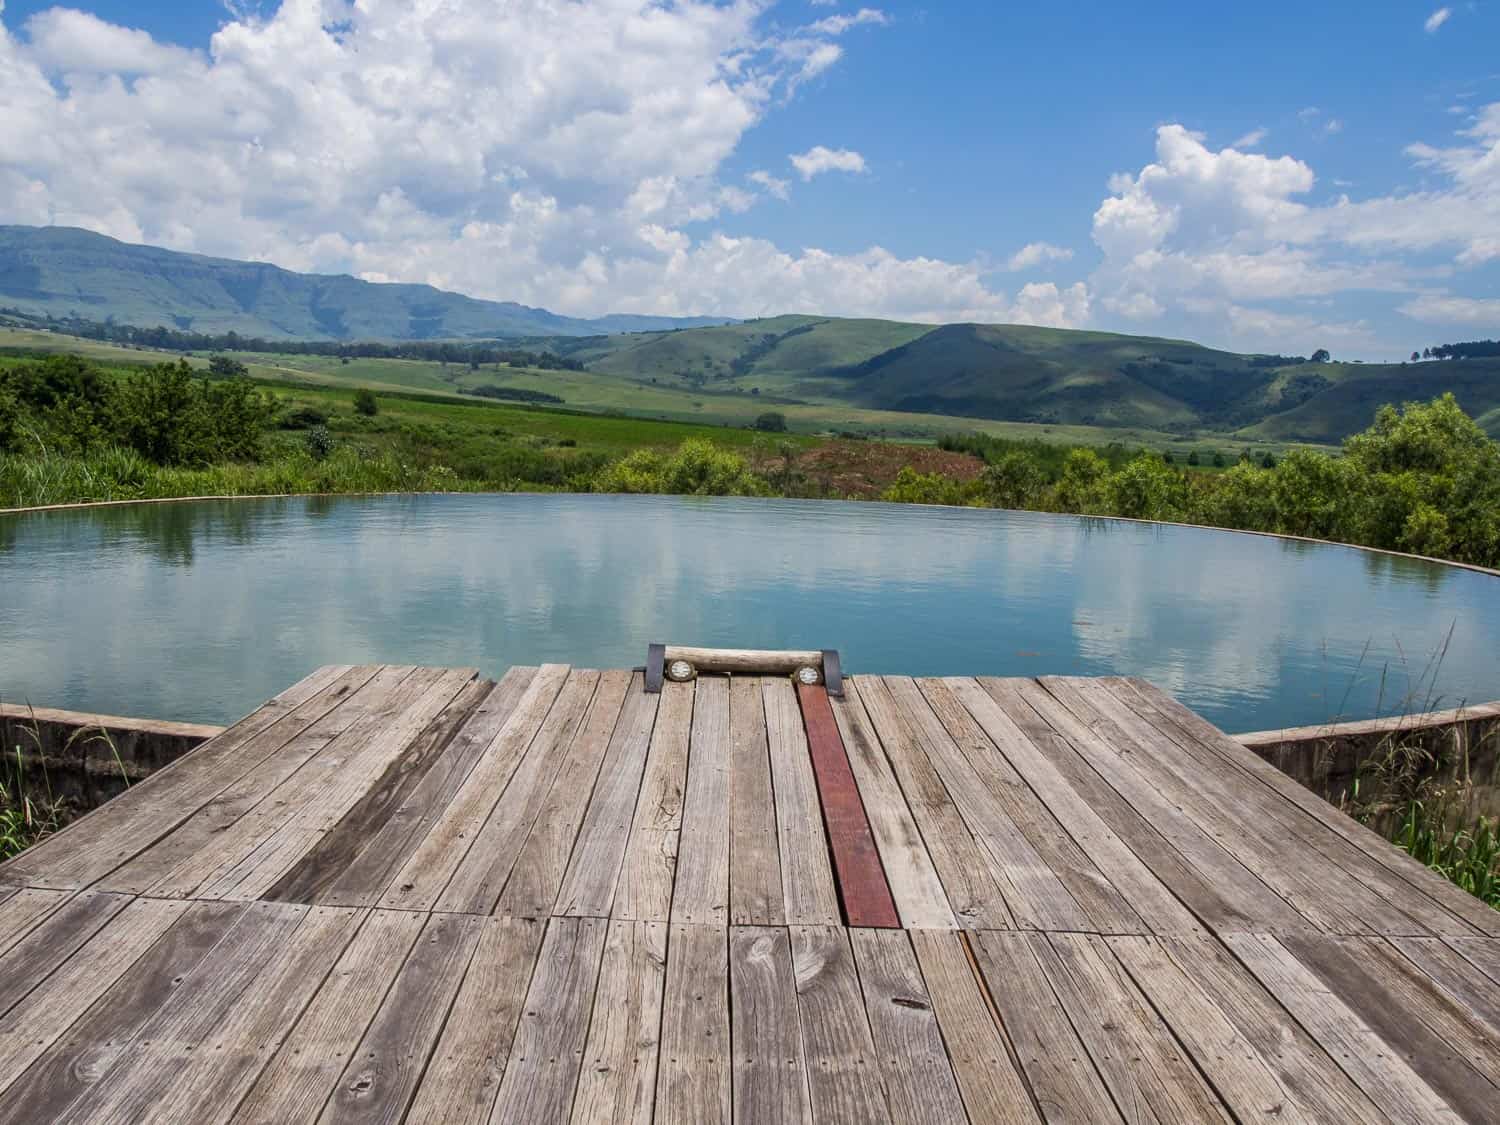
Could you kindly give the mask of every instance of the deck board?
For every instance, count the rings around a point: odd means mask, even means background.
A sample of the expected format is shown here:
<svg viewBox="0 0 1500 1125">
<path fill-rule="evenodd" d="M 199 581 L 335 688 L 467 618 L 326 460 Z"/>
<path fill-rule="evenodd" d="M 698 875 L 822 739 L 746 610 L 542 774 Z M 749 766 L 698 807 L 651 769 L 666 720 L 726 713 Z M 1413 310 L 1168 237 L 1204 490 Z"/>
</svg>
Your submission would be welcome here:
<svg viewBox="0 0 1500 1125">
<path fill-rule="evenodd" d="M 1140 680 L 848 677 L 842 699 L 768 677 L 707 677 L 648 695 L 641 674 L 546 665 L 483 680 L 469 670 L 366 665 L 322 668 L 174 765 L 0 869 L 0 1123 L 14 1121 L 820 1121 L 1485 1121 L 1500 1101 L 1500 915 L 1433 875 Z"/>
</svg>

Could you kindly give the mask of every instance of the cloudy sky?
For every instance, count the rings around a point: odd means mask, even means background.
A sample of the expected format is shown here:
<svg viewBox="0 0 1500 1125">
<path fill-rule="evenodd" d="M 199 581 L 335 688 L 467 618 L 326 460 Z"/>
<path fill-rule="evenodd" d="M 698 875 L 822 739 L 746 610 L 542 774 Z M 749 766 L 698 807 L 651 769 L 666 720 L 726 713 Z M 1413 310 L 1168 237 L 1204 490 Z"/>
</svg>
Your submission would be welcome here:
<svg viewBox="0 0 1500 1125">
<path fill-rule="evenodd" d="M 416 281 L 586 316 L 608 311 L 751 316 L 791 311 L 928 320 L 1013 321 L 1186 337 L 1238 349 L 1392 358 L 1431 343 L 1500 333 L 1500 0 L 1442 6 L 1399 0 L 1328 4 L 1051 3 L 708 0 L 81 0 L 79 7 L 0 0 L 0 222 L 78 225 L 130 240 L 380 280 Z"/>
</svg>

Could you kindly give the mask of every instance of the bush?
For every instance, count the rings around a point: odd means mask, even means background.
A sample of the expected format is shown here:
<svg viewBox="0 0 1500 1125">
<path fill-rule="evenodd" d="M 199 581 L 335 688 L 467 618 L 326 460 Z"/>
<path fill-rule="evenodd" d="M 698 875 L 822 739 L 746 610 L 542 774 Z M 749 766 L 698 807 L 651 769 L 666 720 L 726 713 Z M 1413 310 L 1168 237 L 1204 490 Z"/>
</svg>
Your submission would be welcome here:
<svg viewBox="0 0 1500 1125">
<path fill-rule="evenodd" d="M 310 406 L 306 406 L 288 412 L 282 416 L 279 424 L 282 429 L 291 430 L 305 430 L 315 426 L 322 426 L 327 424 L 328 416 L 324 411 Z"/>
<path fill-rule="evenodd" d="M 940 473 L 922 474 L 907 466 L 901 469 L 895 480 L 881 495 L 881 499 L 888 502 L 929 504 L 954 506 L 963 505 L 966 500 L 965 491 L 961 483 Z"/>
<path fill-rule="evenodd" d="M 594 491 L 625 493 L 662 493 L 686 495 L 764 495 L 767 490 L 763 482 L 751 472 L 742 458 L 703 439 L 690 439 L 683 442 L 674 453 L 666 457 L 652 450 L 638 450 L 600 471 L 594 478 Z"/>
<path fill-rule="evenodd" d="M 378 402 L 374 393 L 368 389 L 362 387 L 354 394 L 354 409 L 358 414 L 368 417 L 372 417 L 378 414 L 379 408 Z"/>
<path fill-rule="evenodd" d="M 305 433 L 305 446 L 308 453 L 314 460 L 320 462 L 328 458 L 334 447 L 334 441 L 326 427 L 321 425 L 314 425 Z"/>
<path fill-rule="evenodd" d="M 264 429 L 274 415 L 275 401 L 242 378 L 216 381 L 196 377 L 186 362 L 153 366 L 128 378 L 115 393 L 117 431 L 123 442 L 155 463 L 168 466 L 201 466 L 217 462 L 255 460 L 260 456 Z"/>
<path fill-rule="evenodd" d="M 781 413 L 772 411 L 763 413 L 756 418 L 753 429 L 762 432 L 772 432 L 779 433 L 787 431 L 787 422 L 785 416 Z"/>
</svg>

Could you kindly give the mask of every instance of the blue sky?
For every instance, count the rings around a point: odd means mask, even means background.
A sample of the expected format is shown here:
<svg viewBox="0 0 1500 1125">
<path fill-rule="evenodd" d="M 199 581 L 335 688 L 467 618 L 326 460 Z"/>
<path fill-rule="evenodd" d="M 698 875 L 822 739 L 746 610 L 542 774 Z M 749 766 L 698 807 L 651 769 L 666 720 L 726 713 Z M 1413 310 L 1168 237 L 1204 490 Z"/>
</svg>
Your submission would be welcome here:
<svg viewBox="0 0 1500 1125">
<path fill-rule="evenodd" d="M 651 3 L 629 0 L 553 6 L 536 0 L 300 0 L 254 5 L 106 0 L 66 10 L 36 0 L 6 0 L 0 8 L 0 221 L 74 223 L 133 240 L 383 279 L 416 280 L 580 314 L 610 310 L 749 315 L 798 310 L 913 319 L 1013 320 L 1194 338 L 1237 349 L 1391 358 L 1425 344 L 1500 331 L 1500 3 L 1160 4 Z"/>
</svg>

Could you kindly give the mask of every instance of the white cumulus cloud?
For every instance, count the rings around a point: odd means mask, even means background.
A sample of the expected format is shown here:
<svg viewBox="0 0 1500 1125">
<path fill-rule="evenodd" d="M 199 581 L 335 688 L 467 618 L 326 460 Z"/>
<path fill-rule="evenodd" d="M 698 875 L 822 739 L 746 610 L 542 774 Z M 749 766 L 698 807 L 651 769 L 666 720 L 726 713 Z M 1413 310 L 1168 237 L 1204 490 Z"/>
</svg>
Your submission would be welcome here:
<svg viewBox="0 0 1500 1125">
<path fill-rule="evenodd" d="M 1059 246 L 1043 241 L 1038 241 L 1027 244 L 1010 256 L 1006 261 L 1005 270 L 1012 272 L 1017 272 L 1035 267 L 1048 262 L 1070 260 L 1074 253 L 1071 249 Z"/>
<path fill-rule="evenodd" d="M 865 159 L 859 152 L 848 149 L 832 149 L 818 144 L 805 153 L 789 155 L 789 160 L 804 181 L 808 181 L 819 175 L 829 172 L 863 173 L 868 170 Z"/>
<path fill-rule="evenodd" d="M 1426 33 L 1433 34 L 1451 18 L 1452 8 L 1444 6 L 1437 9 L 1428 16 L 1424 23 L 1424 29 Z"/>
</svg>

